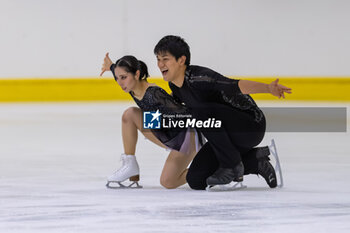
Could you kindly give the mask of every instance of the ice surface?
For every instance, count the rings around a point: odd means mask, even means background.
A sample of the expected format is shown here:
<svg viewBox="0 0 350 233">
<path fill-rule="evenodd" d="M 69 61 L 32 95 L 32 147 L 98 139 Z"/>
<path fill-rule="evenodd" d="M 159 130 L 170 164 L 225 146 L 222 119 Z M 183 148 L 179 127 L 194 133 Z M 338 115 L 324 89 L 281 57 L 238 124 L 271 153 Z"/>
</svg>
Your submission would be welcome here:
<svg viewBox="0 0 350 233">
<path fill-rule="evenodd" d="M 25 232 L 184 232 L 270 232 L 350 232 L 350 184 L 349 180 L 350 160 L 348 147 L 350 142 L 349 133 L 267 133 L 262 145 L 269 144 L 271 139 L 275 138 L 278 149 L 284 176 L 285 187 L 281 189 L 269 189 L 262 178 L 255 176 L 246 176 L 244 182 L 249 188 L 232 192 L 217 192 L 193 191 L 186 185 L 174 190 L 166 190 L 159 185 L 159 176 L 168 152 L 146 141 L 140 134 L 137 155 L 141 170 L 141 184 L 145 188 L 133 190 L 112 190 L 105 187 L 106 179 L 119 165 L 119 156 L 123 151 L 121 137 L 121 113 L 132 103 L 95 103 L 0 104 L 0 233 Z"/>
</svg>

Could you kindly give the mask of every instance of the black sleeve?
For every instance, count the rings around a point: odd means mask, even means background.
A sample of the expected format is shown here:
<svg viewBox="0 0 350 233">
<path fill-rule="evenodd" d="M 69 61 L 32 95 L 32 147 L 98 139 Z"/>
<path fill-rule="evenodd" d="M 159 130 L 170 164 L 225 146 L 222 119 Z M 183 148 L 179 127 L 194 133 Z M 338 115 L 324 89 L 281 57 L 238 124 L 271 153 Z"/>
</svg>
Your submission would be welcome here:
<svg viewBox="0 0 350 233">
<path fill-rule="evenodd" d="M 203 91 L 207 91 L 212 93 L 217 92 L 224 92 L 228 94 L 234 94 L 241 93 L 240 89 L 238 85 L 239 80 L 235 79 L 231 79 L 224 76 L 210 69 L 202 67 L 199 68 L 201 69 L 195 69 L 191 76 L 188 80 L 192 87 Z"/>
</svg>

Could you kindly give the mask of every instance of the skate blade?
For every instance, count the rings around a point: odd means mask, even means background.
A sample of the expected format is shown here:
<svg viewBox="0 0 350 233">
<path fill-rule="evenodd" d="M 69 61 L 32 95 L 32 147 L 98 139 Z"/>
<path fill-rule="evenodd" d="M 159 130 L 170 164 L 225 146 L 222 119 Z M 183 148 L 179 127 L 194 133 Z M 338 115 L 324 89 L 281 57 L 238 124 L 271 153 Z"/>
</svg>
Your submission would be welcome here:
<svg viewBox="0 0 350 233">
<path fill-rule="evenodd" d="M 276 146 L 274 139 L 271 140 L 271 145 L 269 145 L 269 148 L 271 153 L 275 159 L 276 162 L 274 168 L 275 168 L 275 172 L 278 173 L 279 179 L 278 179 L 279 181 L 277 185 L 277 187 L 282 188 L 284 185 L 282 171 L 278 154 Z"/>
<path fill-rule="evenodd" d="M 241 182 L 231 182 L 230 184 L 222 185 L 217 185 L 213 186 L 209 185 L 206 187 L 206 190 L 209 192 L 217 192 L 230 191 L 234 191 L 244 189 L 248 187 Z"/>
<path fill-rule="evenodd" d="M 111 182 L 107 182 L 106 187 L 110 189 L 136 189 L 143 188 L 143 186 L 139 185 L 137 181 L 135 181 L 128 185 L 125 185 L 120 182 L 119 182 L 109 181 Z M 120 186 L 115 186 L 110 184 L 115 184 Z"/>
</svg>

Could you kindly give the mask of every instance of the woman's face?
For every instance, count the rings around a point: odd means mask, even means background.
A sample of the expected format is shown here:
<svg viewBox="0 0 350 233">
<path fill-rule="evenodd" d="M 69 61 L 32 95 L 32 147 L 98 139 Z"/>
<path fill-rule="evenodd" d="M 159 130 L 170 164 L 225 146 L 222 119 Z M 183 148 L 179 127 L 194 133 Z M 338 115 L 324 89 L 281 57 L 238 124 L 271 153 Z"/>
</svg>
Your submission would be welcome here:
<svg viewBox="0 0 350 233">
<path fill-rule="evenodd" d="M 126 71 L 123 67 L 116 67 L 114 71 L 116 76 L 116 80 L 117 82 L 123 90 L 124 91 L 128 93 L 129 92 L 133 90 L 137 84 L 138 80 L 138 75 L 139 71 L 136 72 L 136 75 Z"/>
</svg>

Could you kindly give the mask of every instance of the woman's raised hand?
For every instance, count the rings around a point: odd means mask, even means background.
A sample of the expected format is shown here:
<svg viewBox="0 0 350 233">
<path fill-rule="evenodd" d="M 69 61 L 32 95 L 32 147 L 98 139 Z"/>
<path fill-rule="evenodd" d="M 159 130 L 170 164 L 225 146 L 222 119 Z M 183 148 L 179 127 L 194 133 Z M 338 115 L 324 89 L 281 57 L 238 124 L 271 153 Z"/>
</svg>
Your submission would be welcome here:
<svg viewBox="0 0 350 233">
<path fill-rule="evenodd" d="M 110 67 L 113 63 L 109 57 L 109 53 L 106 53 L 103 64 L 101 69 L 102 71 L 100 75 L 101 77 L 105 71 L 110 71 Z"/>
</svg>

